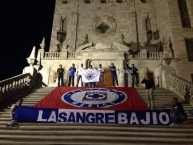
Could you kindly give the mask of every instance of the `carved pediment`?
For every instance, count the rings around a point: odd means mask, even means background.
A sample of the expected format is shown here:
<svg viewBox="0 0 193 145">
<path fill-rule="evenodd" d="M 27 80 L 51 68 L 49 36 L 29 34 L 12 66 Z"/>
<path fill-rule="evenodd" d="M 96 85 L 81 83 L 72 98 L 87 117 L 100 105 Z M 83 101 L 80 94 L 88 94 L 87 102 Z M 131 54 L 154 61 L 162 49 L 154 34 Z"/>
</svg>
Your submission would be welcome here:
<svg viewBox="0 0 193 145">
<path fill-rule="evenodd" d="M 128 52 L 129 48 L 129 47 L 119 43 L 115 42 L 111 43 L 113 44 L 109 43 L 98 43 L 94 46 L 93 47 L 93 43 L 88 43 L 80 46 L 77 50 L 77 52 L 86 51 L 91 51 L 96 50 L 97 52 L 102 51 L 123 51 Z"/>
</svg>

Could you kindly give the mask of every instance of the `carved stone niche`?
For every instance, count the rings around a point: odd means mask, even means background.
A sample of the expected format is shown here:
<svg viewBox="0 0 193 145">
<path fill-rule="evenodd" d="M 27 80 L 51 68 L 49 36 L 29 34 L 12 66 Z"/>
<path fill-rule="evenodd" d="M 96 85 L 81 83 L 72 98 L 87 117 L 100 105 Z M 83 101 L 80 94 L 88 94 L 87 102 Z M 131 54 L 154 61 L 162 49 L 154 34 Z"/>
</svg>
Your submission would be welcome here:
<svg viewBox="0 0 193 145">
<path fill-rule="evenodd" d="M 102 3 L 107 3 L 107 0 L 98 0 Z"/>
<path fill-rule="evenodd" d="M 143 3 L 146 3 L 150 1 L 151 0 L 139 0 Z"/>
<path fill-rule="evenodd" d="M 93 1 L 91 0 L 84 0 L 84 3 L 89 4 Z"/>
<path fill-rule="evenodd" d="M 93 30 L 97 33 L 96 34 L 104 36 L 109 35 L 111 35 L 115 33 L 116 31 L 117 25 L 115 21 L 115 18 L 111 16 L 104 16 L 98 17 L 98 16 L 94 18 L 94 21 L 92 26 Z"/>
<path fill-rule="evenodd" d="M 123 0 L 116 0 L 117 3 L 123 3 Z"/>
<path fill-rule="evenodd" d="M 60 1 L 64 4 L 66 4 L 70 1 L 68 0 L 62 0 Z"/>
</svg>

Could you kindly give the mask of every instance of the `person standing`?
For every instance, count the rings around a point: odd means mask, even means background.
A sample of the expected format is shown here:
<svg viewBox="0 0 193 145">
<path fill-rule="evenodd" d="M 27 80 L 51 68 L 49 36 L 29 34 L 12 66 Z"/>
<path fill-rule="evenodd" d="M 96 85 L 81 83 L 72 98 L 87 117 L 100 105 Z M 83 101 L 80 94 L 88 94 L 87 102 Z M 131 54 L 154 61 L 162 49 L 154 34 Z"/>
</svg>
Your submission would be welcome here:
<svg viewBox="0 0 193 145">
<path fill-rule="evenodd" d="M 118 87 L 118 80 L 116 70 L 116 66 L 115 68 L 114 63 L 111 63 L 111 66 L 109 66 L 112 78 L 112 83 L 114 88 L 115 86 L 115 82 Z"/>
<path fill-rule="evenodd" d="M 131 87 L 132 83 L 131 74 L 131 70 L 132 70 L 130 66 L 129 67 L 129 63 L 127 63 L 126 66 L 126 73 L 128 77 L 128 87 Z"/>
<path fill-rule="evenodd" d="M 83 64 L 80 65 L 82 66 L 78 69 L 77 74 L 78 75 L 77 78 L 77 82 L 76 87 L 78 87 L 79 82 L 81 79 L 81 86 L 83 86 L 82 75 L 82 71 L 86 69 L 83 68 Z"/>
<path fill-rule="evenodd" d="M 76 70 L 75 65 L 73 62 L 72 67 L 69 68 L 69 81 L 68 85 L 70 88 L 71 84 L 71 82 L 73 87 L 74 85 L 74 78 Z"/>
<path fill-rule="evenodd" d="M 137 75 L 138 69 L 134 66 L 136 65 L 132 64 L 131 71 L 132 85 L 133 88 L 135 85 L 138 87 L 137 81 L 137 77 L 138 73 Z"/>
<path fill-rule="evenodd" d="M 104 69 L 100 63 L 99 66 L 98 70 L 100 71 L 100 75 L 99 82 L 103 83 L 102 84 L 102 86 L 105 86 L 104 79 L 104 73 L 105 73 Z"/>
<path fill-rule="evenodd" d="M 154 105 L 153 94 L 153 90 L 155 86 L 154 83 L 153 78 L 150 77 L 148 73 L 147 73 L 145 78 L 140 82 L 143 84 L 145 84 L 145 88 L 146 96 L 148 100 L 148 108 L 149 108 L 153 109 Z"/>
<path fill-rule="evenodd" d="M 96 86 L 96 82 L 90 82 L 88 83 L 89 87 L 95 87 Z M 94 67 L 91 65 L 90 64 L 87 70 L 96 70 L 92 68 Z"/>
<path fill-rule="evenodd" d="M 60 64 L 58 69 L 57 70 L 58 82 L 58 86 L 64 86 L 64 83 L 63 78 L 65 71 L 64 73 L 64 69 L 63 69 L 61 64 Z"/>
</svg>

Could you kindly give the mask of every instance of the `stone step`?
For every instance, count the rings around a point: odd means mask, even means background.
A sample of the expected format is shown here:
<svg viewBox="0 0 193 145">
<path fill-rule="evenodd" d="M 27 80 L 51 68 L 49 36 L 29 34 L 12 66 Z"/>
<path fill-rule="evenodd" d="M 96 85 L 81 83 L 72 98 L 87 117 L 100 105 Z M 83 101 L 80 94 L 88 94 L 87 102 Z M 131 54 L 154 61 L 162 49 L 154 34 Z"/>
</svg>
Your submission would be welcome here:
<svg viewBox="0 0 193 145">
<path fill-rule="evenodd" d="M 139 143 L 132 142 L 128 143 L 118 142 L 119 143 L 115 142 L 111 142 L 113 143 L 107 142 L 96 142 L 98 143 L 94 142 L 82 141 L 78 141 L 78 142 L 74 140 L 68 141 L 67 142 L 65 141 L 59 142 L 61 141 L 48 141 L 50 142 L 45 141 L 41 142 L 43 141 L 35 141 L 31 142 L 25 141 L 17 141 L 19 140 L 10 141 L 10 139 L 4 140 L 6 139 L 1 139 L 1 143 L 4 145 L 27 145 L 25 144 L 30 145 L 47 145 L 49 144 L 56 145 L 60 144 L 59 145 L 63 144 L 64 145 L 110 145 L 108 144 L 115 145 L 171 145 L 171 143 L 145 143 L 137 142 Z"/>
<path fill-rule="evenodd" d="M 189 144 L 193 142 L 193 139 L 191 138 L 178 138 L 168 137 L 170 138 L 162 137 L 155 137 L 149 136 L 151 137 L 131 136 L 117 136 L 119 137 L 111 136 L 106 136 L 90 135 L 85 136 L 80 133 L 79 135 L 45 135 L 47 136 L 41 135 L 12 135 L 11 138 L 13 140 L 18 140 L 31 141 L 35 140 L 42 141 L 61 141 L 59 142 L 75 140 L 78 142 L 81 141 L 93 142 L 97 143 L 98 142 L 102 142 L 117 143 L 121 142 L 126 143 L 136 142 L 137 139 L 137 142 L 141 142 L 146 143 L 151 142 L 151 143 L 155 142 L 160 143 L 172 143 L 185 144 L 189 143 Z M 0 135 L 0 139 L 10 139 L 10 135 L 6 135 L 2 134 L 4 135 Z"/>
</svg>

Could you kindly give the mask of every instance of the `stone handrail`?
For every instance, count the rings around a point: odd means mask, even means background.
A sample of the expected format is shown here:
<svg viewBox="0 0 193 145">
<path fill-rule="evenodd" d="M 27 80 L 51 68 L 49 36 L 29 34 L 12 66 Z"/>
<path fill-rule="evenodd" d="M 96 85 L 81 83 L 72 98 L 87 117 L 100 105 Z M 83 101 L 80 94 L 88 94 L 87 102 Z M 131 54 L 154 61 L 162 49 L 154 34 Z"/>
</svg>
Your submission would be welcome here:
<svg viewBox="0 0 193 145">
<path fill-rule="evenodd" d="M 186 81 L 179 77 L 174 74 L 170 74 L 169 77 L 169 89 L 184 99 L 185 92 L 186 88 L 188 88 L 190 92 L 191 97 L 193 94 L 193 84 Z"/>
<path fill-rule="evenodd" d="M 28 73 L 24 74 L 18 75 L 17 76 L 7 79 L 0 81 L 0 101 L 5 100 L 7 97 L 16 95 L 17 93 L 22 92 L 25 88 L 30 87 L 31 75 Z"/>
<path fill-rule="evenodd" d="M 68 58 L 75 58 L 75 52 L 68 52 Z"/>
<path fill-rule="evenodd" d="M 149 58 L 152 59 L 157 59 L 162 58 L 160 57 L 164 54 L 161 52 L 149 52 Z"/>
<path fill-rule="evenodd" d="M 60 52 L 45 52 L 44 57 L 44 59 L 53 59 L 51 60 L 56 59 L 61 59 L 62 53 Z"/>
</svg>

